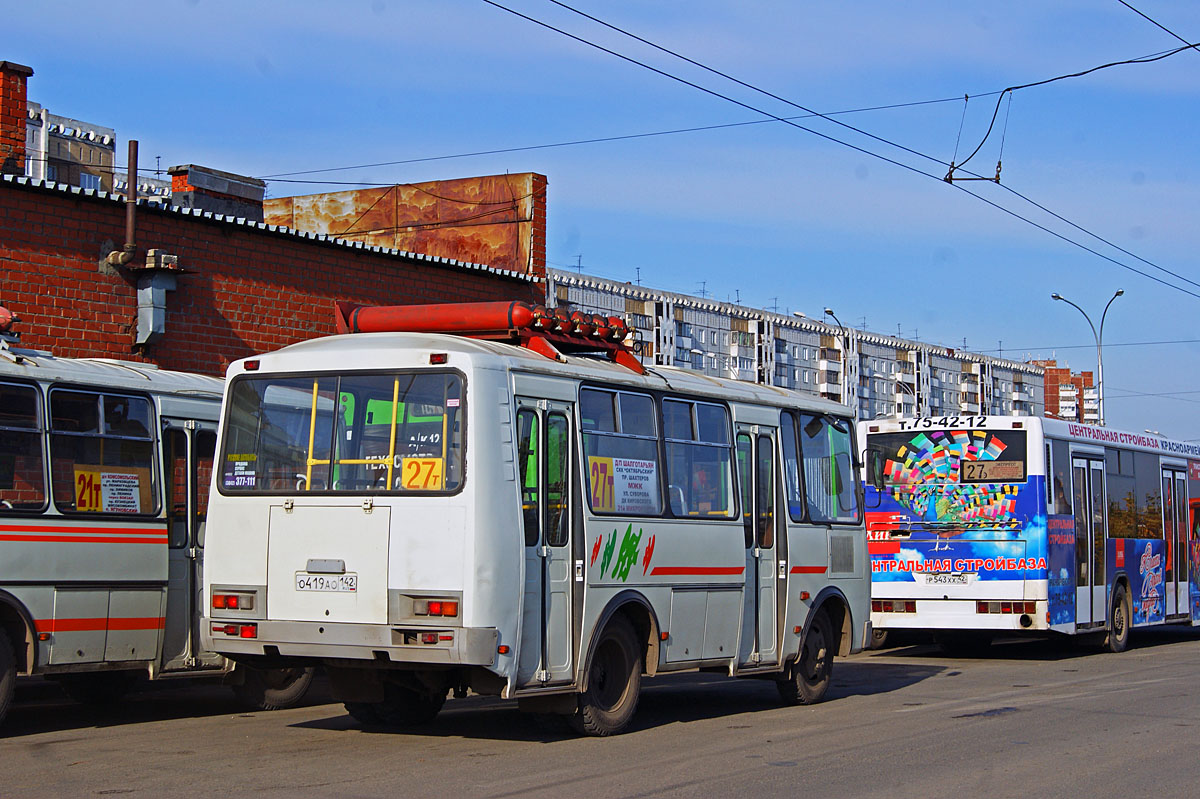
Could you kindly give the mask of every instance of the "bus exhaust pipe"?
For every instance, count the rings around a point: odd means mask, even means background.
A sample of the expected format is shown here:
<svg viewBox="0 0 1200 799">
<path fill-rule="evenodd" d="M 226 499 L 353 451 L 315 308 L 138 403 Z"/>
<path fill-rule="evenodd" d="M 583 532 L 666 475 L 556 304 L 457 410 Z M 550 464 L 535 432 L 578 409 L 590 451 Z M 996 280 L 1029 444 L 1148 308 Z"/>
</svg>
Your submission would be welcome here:
<svg viewBox="0 0 1200 799">
<path fill-rule="evenodd" d="M 1033 622 L 1031 616 L 1027 614 L 1022 614 L 1020 617 L 1019 622 L 1022 628 L 1028 628 L 1032 627 Z"/>
</svg>

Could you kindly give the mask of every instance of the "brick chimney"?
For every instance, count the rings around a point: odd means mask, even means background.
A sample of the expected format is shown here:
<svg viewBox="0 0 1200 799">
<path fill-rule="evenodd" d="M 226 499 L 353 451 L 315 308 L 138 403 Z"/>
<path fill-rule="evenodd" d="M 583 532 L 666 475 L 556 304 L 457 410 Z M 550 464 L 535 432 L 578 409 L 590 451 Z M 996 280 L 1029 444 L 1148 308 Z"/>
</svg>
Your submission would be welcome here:
<svg viewBox="0 0 1200 799">
<path fill-rule="evenodd" d="M 0 61 L 0 174 L 25 175 L 25 158 L 27 99 L 27 79 L 34 73 L 30 67 L 7 61 Z"/>
<path fill-rule="evenodd" d="M 257 222 L 263 222 L 263 205 L 266 183 L 259 179 L 225 172 L 202 166 L 188 164 L 170 167 L 167 172 L 171 175 L 172 205 L 185 208 L 196 208 L 216 214 L 221 214 Z"/>
</svg>

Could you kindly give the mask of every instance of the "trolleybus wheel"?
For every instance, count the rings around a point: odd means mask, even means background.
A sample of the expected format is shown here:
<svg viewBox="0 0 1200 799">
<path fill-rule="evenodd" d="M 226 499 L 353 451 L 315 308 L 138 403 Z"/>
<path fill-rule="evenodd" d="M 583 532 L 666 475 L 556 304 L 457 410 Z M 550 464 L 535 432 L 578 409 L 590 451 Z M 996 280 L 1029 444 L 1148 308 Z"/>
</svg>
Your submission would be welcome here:
<svg viewBox="0 0 1200 799">
<path fill-rule="evenodd" d="M 1105 642 L 1105 647 L 1109 652 L 1116 653 L 1124 651 L 1128 645 L 1130 629 L 1129 604 L 1125 587 L 1118 584 L 1114 590 L 1110 627 Z"/>
<path fill-rule="evenodd" d="M 632 719 L 638 702 L 642 672 L 642 657 L 632 625 L 624 616 L 617 615 L 610 621 L 597 642 L 588 672 L 588 688 L 579 696 L 577 713 L 571 718 L 572 726 L 580 733 L 596 736 L 606 736 L 622 732 Z"/>
<path fill-rule="evenodd" d="M 291 707 L 298 703 L 306 694 L 313 680 L 314 668 L 308 667 L 265 669 L 250 667 L 238 667 L 245 669 L 243 682 L 232 686 L 234 694 L 240 702 L 254 709 L 265 710 L 273 710 Z"/>
<path fill-rule="evenodd" d="M 445 701 L 447 688 L 443 687 L 440 693 L 426 686 L 418 680 L 402 682 L 392 680 L 384 683 L 384 700 L 370 705 L 379 722 L 389 726 L 408 726 L 425 724 L 433 720 L 440 711 Z M 347 710 L 354 703 L 347 703 Z"/>
<path fill-rule="evenodd" d="M 789 670 L 788 676 L 779 680 L 777 686 L 781 697 L 786 703 L 808 705 L 818 703 L 823 699 L 831 681 L 835 643 L 827 610 L 823 608 L 817 612 L 801 644 L 800 652 Z"/>
<path fill-rule="evenodd" d="M 102 671 L 97 672 L 63 675 L 57 678 L 63 689 L 71 699 L 82 704 L 97 705 L 113 704 L 120 700 L 134 688 L 144 675 L 142 671 Z"/>
<path fill-rule="evenodd" d="M 889 634 L 889 630 L 877 628 L 873 628 L 871 637 L 868 643 L 869 650 L 876 650 L 884 648 L 888 645 Z"/>
<path fill-rule="evenodd" d="M 12 647 L 7 634 L 0 629 L 0 724 L 2 724 L 12 700 L 16 681 L 16 662 Z"/>
</svg>

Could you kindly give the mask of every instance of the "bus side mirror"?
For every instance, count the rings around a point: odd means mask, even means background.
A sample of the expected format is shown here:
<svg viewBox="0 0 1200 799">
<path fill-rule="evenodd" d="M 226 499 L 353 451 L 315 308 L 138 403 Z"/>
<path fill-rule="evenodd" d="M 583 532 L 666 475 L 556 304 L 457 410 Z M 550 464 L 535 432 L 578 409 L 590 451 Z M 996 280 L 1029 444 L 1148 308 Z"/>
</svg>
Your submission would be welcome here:
<svg viewBox="0 0 1200 799">
<path fill-rule="evenodd" d="M 879 452 L 868 450 L 866 454 L 866 458 L 868 465 L 868 480 L 871 486 L 877 490 L 882 490 L 884 487 L 884 473 L 883 462 Z"/>
</svg>

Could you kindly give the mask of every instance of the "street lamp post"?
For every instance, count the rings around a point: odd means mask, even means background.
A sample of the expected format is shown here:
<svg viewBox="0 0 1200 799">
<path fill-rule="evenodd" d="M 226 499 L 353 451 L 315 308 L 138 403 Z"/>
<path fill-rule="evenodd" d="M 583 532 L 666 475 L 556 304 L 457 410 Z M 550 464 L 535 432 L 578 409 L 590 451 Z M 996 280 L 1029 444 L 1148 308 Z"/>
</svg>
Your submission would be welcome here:
<svg viewBox="0 0 1200 799">
<path fill-rule="evenodd" d="M 1104 321 L 1108 310 L 1114 300 L 1125 293 L 1123 289 L 1118 289 L 1106 304 L 1102 313 L 1100 325 L 1098 331 L 1088 315 L 1081 307 L 1057 293 L 1050 295 L 1053 300 L 1066 302 L 1080 312 L 1088 323 L 1094 335 L 1097 351 L 1097 384 L 1099 425 L 1104 426 L 1103 364 L 1102 359 L 1102 337 Z"/>
<path fill-rule="evenodd" d="M 857 417 L 857 388 L 851 385 L 849 370 L 849 344 L 846 330 L 831 308 L 825 306 L 823 310 L 824 314 L 830 316 L 838 326 L 840 333 L 840 337 L 842 361 L 843 402 L 855 409 Z M 855 395 L 852 399 L 850 393 L 853 387 Z"/>
</svg>

